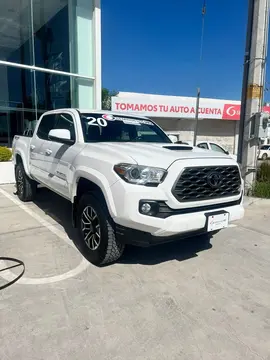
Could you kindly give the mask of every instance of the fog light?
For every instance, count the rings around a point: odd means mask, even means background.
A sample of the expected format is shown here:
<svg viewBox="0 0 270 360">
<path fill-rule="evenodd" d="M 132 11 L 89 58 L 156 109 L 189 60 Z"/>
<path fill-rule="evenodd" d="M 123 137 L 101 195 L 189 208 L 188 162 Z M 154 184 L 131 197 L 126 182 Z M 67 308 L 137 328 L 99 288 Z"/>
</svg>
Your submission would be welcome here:
<svg viewBox="0 0 270 360">
<path fill-rule="evenodd" d="M 144 214 L 149 214 L 152 208 L 150 204 L 148 203 L 143 203 L 141 206 L 141 212 Z"/>
<path fill-rule="evenodd" d="M 156 215 L 159 211 L 159 203 L 156 201 L 149 200 L 145 199 L 147 200 L 140 200 L 138 209 L 141 214 L 148 216 L 156 216 Z"/>
</svg>

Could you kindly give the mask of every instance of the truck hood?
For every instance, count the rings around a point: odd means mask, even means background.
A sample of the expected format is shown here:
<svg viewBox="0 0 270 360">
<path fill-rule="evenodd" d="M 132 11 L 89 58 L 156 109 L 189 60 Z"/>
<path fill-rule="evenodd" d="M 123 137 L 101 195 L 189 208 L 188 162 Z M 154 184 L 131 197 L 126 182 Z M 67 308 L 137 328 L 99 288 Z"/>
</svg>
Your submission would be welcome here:
<svg viewBox="0 0 270 360">
<path fill-rule="evenodd" d="M 186 145 L 165 143 L 140 143 L 132 142 L 134 143 L 112 142 L 105 143 L 88 143 L 87 147 L 93 156 L 93 150 L 105 156 L 107 151 L 109 158 L 115 157 L 117 163 L 125 162 L 138 163 L 139 165 L 143 165 L 163 168 L 166 169 L 174 162 L 178 160 L 195 159 L 230 159 L 230 157 L 217 152 L 206 150 Z"/>
</svg>

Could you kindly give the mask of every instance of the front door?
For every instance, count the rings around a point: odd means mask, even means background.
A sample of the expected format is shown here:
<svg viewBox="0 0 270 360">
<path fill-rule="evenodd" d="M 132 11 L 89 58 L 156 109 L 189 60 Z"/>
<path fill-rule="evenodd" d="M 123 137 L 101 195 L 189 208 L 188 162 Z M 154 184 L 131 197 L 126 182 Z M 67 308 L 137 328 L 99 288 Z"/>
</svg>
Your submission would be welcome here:
<svg viewBox="0 0 270 360">
<path fill-rule="evenodd" d="M 71 135 L 71 140 L 74 140 L 75 144 L 73 145 L 68 145 L 55 141 L 51 141 L 49 148 L 51 154 L 48 158 L 48 169 L 50 181 L 50 187 L 57 192 L 63 196 L 69 198 L 70 189 L 69 189 L 71 170 L 72 163 L 78 153 L 78 149 L 76 145 L 76 132 L 74 119 L 72 115 L 68 113 L 58 113 L 56 116 L 56 124 L 54 129 L 65 129 L 70 131 Z"/>
<path fill-rule="evenodd" d="M 36 135 L 32 139 L 30 145 L 30 159 L 31 175 L 38 181 L 48 186 L 50 182 L 49 173 L 50 150 L 49 151 L 51 142 L 48 137 L 49 131 L 54 128 L 56 122 L 56 118 L 55 114 L 49 114 L 42 117 L 38 127 Z"/>
</svg>

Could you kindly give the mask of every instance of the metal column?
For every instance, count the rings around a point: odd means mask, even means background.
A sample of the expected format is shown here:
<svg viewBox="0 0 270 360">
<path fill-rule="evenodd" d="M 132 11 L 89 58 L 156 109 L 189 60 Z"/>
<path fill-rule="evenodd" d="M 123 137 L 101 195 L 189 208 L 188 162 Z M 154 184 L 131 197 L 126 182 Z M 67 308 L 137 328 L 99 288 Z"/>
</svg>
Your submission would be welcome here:
<svg viewBox="0 0 270 360">
<path fill-rule="evenodd" d="M 265 79 L 265 67 L 267 51 L 269 14 L 269 0 L 249 0 L 249 14 L 247 30 L 247 34 L 243 82 L 240 125 L 239 134 L 238 157 L 238 161 L 241 165 L 243 177 L 245 181 L 245 186 L 246 194 L 253 185 L 255 180 L 256 174 L 257 152 L 258 144 L 257 140 L 249 140 L 250 128 L 250 119 L 254 113 L 261 111 L 263 106 L 263 94 Z"/>
</svg>

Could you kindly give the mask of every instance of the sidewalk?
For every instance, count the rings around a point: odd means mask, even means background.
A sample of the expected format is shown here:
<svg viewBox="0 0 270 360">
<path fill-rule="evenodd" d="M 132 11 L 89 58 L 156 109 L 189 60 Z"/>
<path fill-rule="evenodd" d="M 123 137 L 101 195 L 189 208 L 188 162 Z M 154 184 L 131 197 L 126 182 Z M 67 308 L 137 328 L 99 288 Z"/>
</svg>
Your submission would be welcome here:
<svg viewBox="0 0 270 360">
<path fill-rule="evenodd" d="M 11 184 L 15 183 L 14 166 L 13 162 L 11 161 L 7 161 L 9 162 L 0 162 L 0 185 L 7 184 Z"/>
<path fill-rule="evenodd" d="M 1 255 L 23 261 L 25 265 L 25 273 L 19 281 L 0 292 L 1 306 L 1 337 L 0 360 L 88 360 L 92 358 L 96 360 L 141 360 L 145 359 L 172 360 L 222 360 L 239 359 L 250 360 L 269 359 L 269 325 L 270 313 L 269 304 L 270 282 L 269 276 L 270 256 L 270 225 L 268 221 L 269 201 L 258 199 L 246 209 L 246 215 L 241 221 L 215 235 L 210 242 L 202 238 L 196 238 L 146 249 L 128 247 L 123 257 L 118 263 L 99 269 L 86 262 L 73 243 L 73 232 L 70 220 L 71 203 L 43 188 L 34 202 L 23 204 L 13 195 L 14 185 L 0 186 L 0 233 Z M 9 262 L 0 262 L 0 287 L 20 274 L 22 269 Z"/>
<path fill-rule="evenodd" d="M 270 199 L 268 199 L 258 198 L 245 196 L 244 199 L 244 207 L 246 208 L 252 205 L 260 205 L 264 206 L 266 205 L 270 206 Z"/>
</svg>

